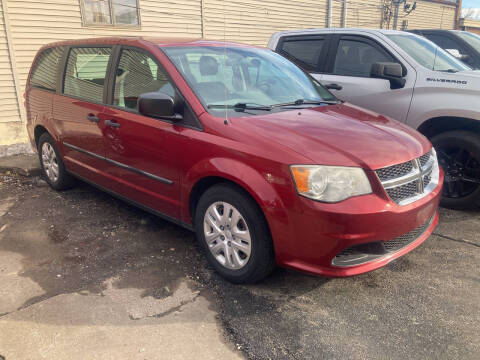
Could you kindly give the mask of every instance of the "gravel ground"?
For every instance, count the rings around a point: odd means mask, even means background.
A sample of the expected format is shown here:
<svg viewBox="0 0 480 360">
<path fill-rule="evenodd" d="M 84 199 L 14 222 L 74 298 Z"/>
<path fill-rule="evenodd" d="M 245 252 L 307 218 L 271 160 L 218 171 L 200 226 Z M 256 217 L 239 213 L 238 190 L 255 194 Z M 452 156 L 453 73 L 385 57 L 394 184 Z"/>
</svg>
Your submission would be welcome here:
<svg viewBox="0 0 480 360">
<path fill-rule="evenodd" d="M 11 298 L 0 299 L 0 322 L 16 313 L 32 309 L 53 298 L 60 301 L 65 294 L 108 294 L 110 288 L 135 291 L 131 302 L 139 301 L 138 306 L 129 310 L 129 319 L 122 326 L 134 326 L 139 318 L 170 316 L 174 312 L 189 312 L 182 309 L 198 295 L 207 300 L 207 307 L 216 314 L 216 322 L 229 349 L 240 350 L 245 357 L 253 359 L 318 359 L 327 358 L 360 359 L 380 358 L 385 359 L 479 359 L 480 353 L 480 211 L 465 212 L 441 211 L 441 224 L 426 242 L 411 253 L 377 271 L 352 278 L 332 279 L 310 276 L 279 268 L 260 284 L 245 286 L 232 285 L 215 274 L 207 264 L 191 232 L 157 218 L 82 183 L 71 190 L 59 193 L 52 190 L 38 177 L 25 178 L 12 173 L 2 173 L 0 177 L 0 253 L 8 259 L 18 258 L 19 266 L 16 290 L 10 287 Z M 2 349 L 2 335 L 0 335 L 0 354 L 6 355 L 8 349 Z M 183 293 L 190 294 L 184 301 L 178 297 Z M 28 280 L 30 285 L 20 288 L 23 280 Z M 212 346 L 220 346 L 212 340 Z"/>
</svg>

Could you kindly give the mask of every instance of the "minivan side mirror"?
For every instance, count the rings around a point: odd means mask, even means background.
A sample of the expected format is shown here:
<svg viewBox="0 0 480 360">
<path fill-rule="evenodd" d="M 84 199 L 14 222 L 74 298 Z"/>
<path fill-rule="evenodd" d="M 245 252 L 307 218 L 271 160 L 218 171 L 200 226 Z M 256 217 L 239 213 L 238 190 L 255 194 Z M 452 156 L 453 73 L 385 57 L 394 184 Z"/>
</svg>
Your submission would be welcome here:
<svg viewBox="0 0 480 360">
<path fill-rule="evenodd" d="M 401 64 L 396 63 L 382 62 L 372 63 L 371 74 L 372 77 L 377 78 L 385 79 L 390 81 L 391 89 L 395 89 L 404 88 L 406 81 L 403 75 L 403 69 Z"/>
<path fill-rule="evenodd" d="M 160 118 L 166 119 L 174 121 L 178 121 L 182 119 L 181 115 L 175 113 L 175 102 L 173 98 L 167 94 L 158 91 L 156 92 L 152 92 L 141 94 L 138 99 L 138 110 L 140 114 L 151 117 Z"/>
</svg>

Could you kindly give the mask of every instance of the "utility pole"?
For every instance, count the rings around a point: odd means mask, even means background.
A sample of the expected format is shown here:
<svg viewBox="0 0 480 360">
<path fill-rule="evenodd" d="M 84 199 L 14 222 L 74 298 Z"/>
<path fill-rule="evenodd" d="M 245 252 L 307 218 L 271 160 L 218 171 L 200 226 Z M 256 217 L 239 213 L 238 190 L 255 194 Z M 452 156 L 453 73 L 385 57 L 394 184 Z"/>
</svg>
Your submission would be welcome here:
<svg viewBox="0 0 480 360">
<path fill-rule="evenodd" d="M 399 11 L 400 4 L 404 2 L 406 0 L 392 0 L 394 6 L 394 10 L 393 29 L 396 30 L 397 30 L 398 23 Z"/>
</svg>

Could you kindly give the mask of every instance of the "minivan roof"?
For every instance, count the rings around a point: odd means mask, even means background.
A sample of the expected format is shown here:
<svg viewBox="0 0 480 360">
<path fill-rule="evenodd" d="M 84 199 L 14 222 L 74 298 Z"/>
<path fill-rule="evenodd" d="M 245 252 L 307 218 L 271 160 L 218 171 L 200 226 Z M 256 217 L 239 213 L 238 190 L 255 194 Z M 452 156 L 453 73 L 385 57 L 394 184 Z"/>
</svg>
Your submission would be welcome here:
<svg viewBox="0 0 480 360">
<path fill-rule="evenodd" d="M 255 47 L 249 45 L 237 43 L 220 41 L 207 40 L 199 38 L 174 38 L 140 37 L 100 37 L 96 38 L 91 38 L 72 40 L 66 40 L 48 44 L 44 47 L 63 46 L 103 45 L 113 45 L 117 44 L 130 45 L 141 43 L 148 43 L 152 45 L 163 46 L 224 46 L 226 45 L 230 47 Z"/>
</svg>

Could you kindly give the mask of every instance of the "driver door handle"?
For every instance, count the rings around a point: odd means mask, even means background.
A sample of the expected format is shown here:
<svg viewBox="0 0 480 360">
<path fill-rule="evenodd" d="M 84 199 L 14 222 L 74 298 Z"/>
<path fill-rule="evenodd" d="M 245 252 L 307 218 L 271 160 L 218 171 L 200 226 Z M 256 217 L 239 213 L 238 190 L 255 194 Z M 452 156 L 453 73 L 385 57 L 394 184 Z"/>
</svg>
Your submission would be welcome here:
<svg viewBox="0 0 480 360">
<path fill-rule="evenodd" d="M 121 126 L 120 124 L 111 120 L 105 120 L 105 125 L 113 128 L 120 128 Z"/>
<path fill-rule="evenodd" d="M 332 84 L 326 84 L 324 85 L 327 89 L 332 90 L 342 90 L 343 88 L 342 86 L 335 83 L 330 83 Z"/>
</svg>

